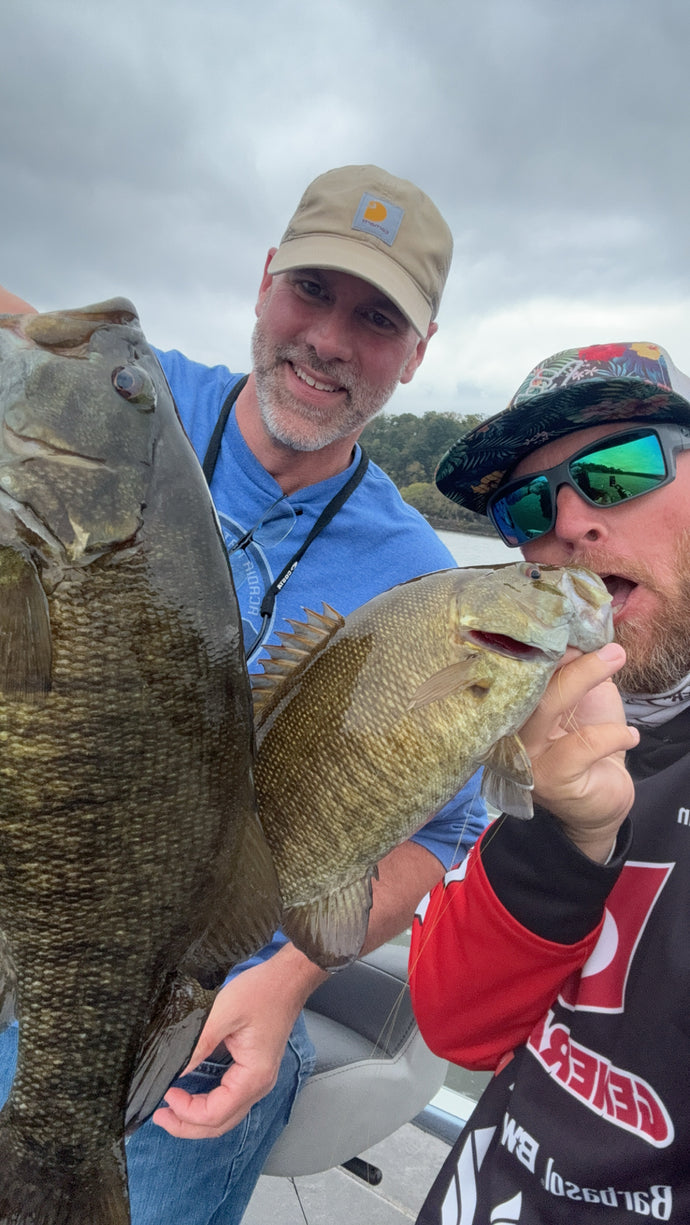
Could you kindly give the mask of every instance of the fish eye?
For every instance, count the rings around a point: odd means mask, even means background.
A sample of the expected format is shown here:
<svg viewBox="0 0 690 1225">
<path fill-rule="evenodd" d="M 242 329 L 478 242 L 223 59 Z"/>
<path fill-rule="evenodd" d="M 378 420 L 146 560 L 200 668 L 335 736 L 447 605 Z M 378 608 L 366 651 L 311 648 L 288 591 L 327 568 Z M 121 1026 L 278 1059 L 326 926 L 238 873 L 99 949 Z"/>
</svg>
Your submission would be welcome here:
<svg viewBox="0 0 690 1225">
<path fill-rule="evenodd" d="M 154 385 L 148 375 L 138 367 L 128 366 L 122 366 L 114 369 L 111 376 L 113 387 L 118 394 L 128 401 L 145 410 L 151 411 L 155 407 L 156 399 Z"/>
<path fill-rule="evenodd" d="M 539 580 L 541 577 L 541 572 L 538 568 L 534 567 L 528 570 L 528 577 L 533 580 Z"/>
</svg>

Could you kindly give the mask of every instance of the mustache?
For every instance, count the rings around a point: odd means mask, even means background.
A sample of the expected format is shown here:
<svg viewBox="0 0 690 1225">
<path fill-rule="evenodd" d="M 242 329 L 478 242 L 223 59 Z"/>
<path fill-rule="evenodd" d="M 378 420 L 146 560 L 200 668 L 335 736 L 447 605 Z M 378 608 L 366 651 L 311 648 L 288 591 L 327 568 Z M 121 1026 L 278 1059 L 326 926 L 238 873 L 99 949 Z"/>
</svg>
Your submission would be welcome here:
<svg viewBox="0 0 690 1225">
<path fill-rule="evenodd" d="M 351 366 L 338 361 L 326 362 L 319 358 L 313 350 L 288 345 L 286 346 L 278 346 L 275 351 L 276 358 L 280 361 L 287 361 L 294 365 L 306 367 L 315 374 L 320 374 L 344 387 L 347 391 L 351 391 L 356 383 Z"/>
<path fill-rule="evenodd" d="M 584 566 L 603 577 L 609 575 L 624 578 L 635 584 L 643 586 L 656 594 L 662 594 L 657 584 L 653 570 L 643 562 L 636 559 L 621 558 L 598 549 L 594 555 L 584 550 L 577 553 L 568 564 Z"/>
</svg>

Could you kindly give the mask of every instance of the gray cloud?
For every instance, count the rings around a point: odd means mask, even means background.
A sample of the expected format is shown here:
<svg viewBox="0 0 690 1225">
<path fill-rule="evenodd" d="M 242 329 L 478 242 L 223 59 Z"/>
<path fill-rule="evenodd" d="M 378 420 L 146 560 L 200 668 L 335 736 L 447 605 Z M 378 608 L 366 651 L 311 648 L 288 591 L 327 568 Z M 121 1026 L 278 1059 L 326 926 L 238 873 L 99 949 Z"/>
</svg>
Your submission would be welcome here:
<svg viewBox="0 0 690 1225">
<path fill-rule="evenodd" d="M 80 304 L 123 292 L 136 302 L 150 338 L 207 360 L 246 366 L 255 295 L 268 246 L 277 242 L 306 182 L 329 166 L 372 160 L 425 186 L 444 212 L 456 237 L 456 257 L 441 315 L 442 329 L 412 387 L 395 394 L 394 409 L 498 408 L 536 359 L 555 347 L 635 334 L 667 343 L 678 363 L 690 368 L 690 348 L 682 325 L 688 303 L 687 55 L 690 11 L 684 0 L 658 0 L 652 11 L 642 0 L 447 0 L 331 0 L 267 0 L 242 7 L 217 0 L 91 1 L 6 0 L 0 8 L 0 180 L 3 186 L 0 237 L 0 281 L 44 308 Z"/>
</svg>

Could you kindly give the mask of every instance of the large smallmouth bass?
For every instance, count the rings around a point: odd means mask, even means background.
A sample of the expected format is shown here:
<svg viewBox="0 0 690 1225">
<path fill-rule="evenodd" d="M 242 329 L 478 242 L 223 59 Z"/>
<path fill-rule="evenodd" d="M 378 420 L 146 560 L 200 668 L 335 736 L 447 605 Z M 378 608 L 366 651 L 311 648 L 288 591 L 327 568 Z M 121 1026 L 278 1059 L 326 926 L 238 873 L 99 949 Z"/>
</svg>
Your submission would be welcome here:
<svg viewBox="0 0 690 1225">
<path fill-rule="evenodd" d="M 214 991 L 232 962 L 267 940 L 279 921 L 279 898 L 273 867 L 256 815 L 252 776 L 253 729 L 240 623 L 227 557 L 206 485 L 156 358 L 144 339 L 132 304 L 120 299 L 78 311 L 0 318 L 0 975 L 5 1015 L 10 1011 L 14 973 L 20 1032 L 18 1069 L 9 1101 L 0 1115 L 0 1222 L 24 1225 L 125 1225 L 129 1220 L 122 1136 L 131 1081 L 130 1126 L 146 1118 L 191 1052 Z"/>
<path fill-rule="evenodd" d="M 284 905 L 283 928 L 297 946 L 324 968 L 345 964 L 357 954 L 364 940 L 371 901 L 371 880 L 378 859 L 417 830 L 483 766 L 483 792 L 498 808 L 524 818 L 532 815 L 530 763 L 516 733 L 534 709 L 569 644 L 589 652 L 612 640 L 611 599 L 599 577 L 581 567 L 565 569 L 522 562 L 493 569 L 450 570 L 429 574 L 384 592 L 344 619 L 328 608 L 281 636 L 260 673 L 252 677 L 257 725 L 256 789 L 261 820 L 276 864 Z"/>
</svg>

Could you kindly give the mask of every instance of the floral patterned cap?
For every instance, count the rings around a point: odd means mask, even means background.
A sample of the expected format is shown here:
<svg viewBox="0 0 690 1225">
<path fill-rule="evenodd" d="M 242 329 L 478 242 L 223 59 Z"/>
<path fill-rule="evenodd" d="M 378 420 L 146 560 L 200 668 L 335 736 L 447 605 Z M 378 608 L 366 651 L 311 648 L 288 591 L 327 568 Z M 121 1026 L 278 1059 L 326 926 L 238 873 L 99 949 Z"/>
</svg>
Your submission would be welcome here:
<svg viewBox="0 0 690 1225">
<path fill-rule="evenodd" d="M 544 360 L 529 373 L 505 409 L 461 437 L 441 460 L 436 473 L 436 485 L 449 499 L 485 515 L 487 500 L 523 456 L 552 440 L 576 430 L 608 422 L 641 420 L 650 422 L 677 421 L 690 425 L 690 379 L 676 368 L 666 350 L 651 342 L 620 342 L 562 351 Z"/>
</svg>

